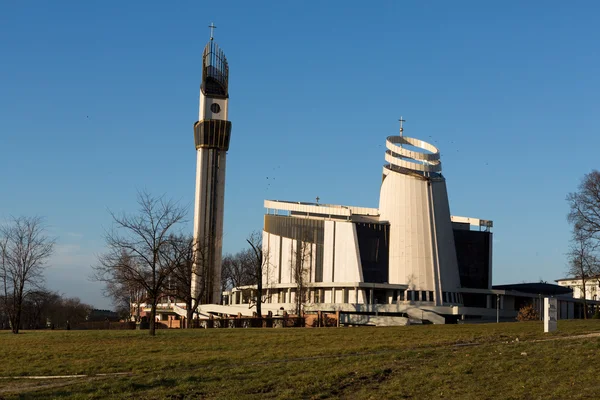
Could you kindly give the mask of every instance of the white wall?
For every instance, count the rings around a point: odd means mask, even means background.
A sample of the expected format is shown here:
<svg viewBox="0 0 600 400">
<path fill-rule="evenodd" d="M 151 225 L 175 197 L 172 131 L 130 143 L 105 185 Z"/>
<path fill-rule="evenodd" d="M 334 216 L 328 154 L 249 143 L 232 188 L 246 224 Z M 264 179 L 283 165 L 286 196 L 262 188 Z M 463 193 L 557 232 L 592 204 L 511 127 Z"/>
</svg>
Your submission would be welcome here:
<svg viewBox="0 0 600 400">
<path fill-rule="evenodd" d="M 328 276 L 323 278 L 324 282 L 363 282 L 362 270 L 359 251 L 355 224 L 351 222 L 335 222 L 335 259 L 333 267 L 333 274 L 332 279 Z"/>
<path fill-rule="evenodd" d="M 585 298 L 589 300 L 600 300 L 600 285 L 597 279 L 586 280 Z M 557 284 L 564 287 L 569 287 L 573 289 L 573 298 L 583 298 L 583 288 L 582 281 L 578 279 L 574 279 L 570 281 L 558 281 Z"/>
<path fill-rule="evenodd" d="M 460 284 L 445 181 L 432 182 L 396 172 L 384 169 L 385 178 L 382 184 L 380 194 L 380 220 L 390 222 L 389 283 L 408 284 L 410 290 L 421 290 L 434 291 L 439 299 L 442 291 L 456 291 Z"/>
<path fill-rule="evenodd" d="M 323 263 L 323 282 L 362 282 L 363 280 L 357 237 L 355 224 L 351 222 L 325 221 Z M 269 276 L 262 281 L 266 284 L 271 283 L 293 283 L 292 268 L 292 263 L 295 258 L 296 246 L 296 241 L 263 231 L 263 252 L 269 256 Z M 305 268 L 309 275 L 309 282 L 315 282 L 316 260 L 316 244 L 311 244 L 312 249 L 305 261 Z"/>
</svg>

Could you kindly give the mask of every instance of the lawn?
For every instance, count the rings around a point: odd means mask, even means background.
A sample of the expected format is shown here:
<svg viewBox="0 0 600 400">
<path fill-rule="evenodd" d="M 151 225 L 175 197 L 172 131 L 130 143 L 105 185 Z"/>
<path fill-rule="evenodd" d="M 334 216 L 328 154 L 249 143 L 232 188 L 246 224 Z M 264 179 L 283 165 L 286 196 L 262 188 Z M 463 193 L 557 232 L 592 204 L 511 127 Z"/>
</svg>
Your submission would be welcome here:
<svg viewBox="0 0 600 400">
<path fill-rule="evenodd" d="M 187 398 L 258 399 L 331 398 L 366 399 L 407 398 L 503 399 L 540 398 L 598 398 L 598 368 L 600 364 L 600 336 L 580 337 L 589 333 L 600 333 L 600 320 L 584 321 L 559 321 L 559 332 L 545 335 L 540 322 L 466 325 L 433 325 L 383 328 L 379 327 L 343 328 L 159 330 L 156 337 L 149 337 L 146 331 L 26 331 L 18 335 L 0 331 L 0 376 L 11 379 L 0 379 L 0 398 L 158 398 L 181 399 Z M 86 375 L 78 377 L 32 380 L 13 376 Z M 97 375 L 126 373 L 122 375 Z"/>
</svg>

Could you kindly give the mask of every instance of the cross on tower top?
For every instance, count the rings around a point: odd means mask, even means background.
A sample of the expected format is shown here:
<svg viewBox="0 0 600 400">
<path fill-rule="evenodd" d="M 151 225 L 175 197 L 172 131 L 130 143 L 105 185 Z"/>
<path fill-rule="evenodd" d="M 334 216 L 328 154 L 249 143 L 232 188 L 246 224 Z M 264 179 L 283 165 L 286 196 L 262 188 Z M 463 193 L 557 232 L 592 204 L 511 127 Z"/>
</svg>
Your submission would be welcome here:
<svg viewBox="0 0 600 400">
<path fill-rule="evenodd" d="M 217 28 L 214 24 L 214 23 L 210 22 L 212 23 L 208 26 L 211 30 L 210 36 L 210 40 L 213 40 L 214 34 L 214 29 Z"/>
<path fill-rule="evenodd" d="M 407 122 L 403 119 L 402 115 L 399 120 L 400 124 L 400 136 L 403 136 L 403 122 Z"/>
</svg>

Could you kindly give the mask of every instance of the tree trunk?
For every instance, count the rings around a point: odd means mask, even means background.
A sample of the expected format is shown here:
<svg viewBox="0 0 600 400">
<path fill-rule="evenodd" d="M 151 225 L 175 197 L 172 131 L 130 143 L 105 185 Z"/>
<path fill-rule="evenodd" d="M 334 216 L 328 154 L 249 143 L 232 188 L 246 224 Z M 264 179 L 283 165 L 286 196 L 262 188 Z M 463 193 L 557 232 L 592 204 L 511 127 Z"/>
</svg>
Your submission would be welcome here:
<svg viewBox="0 0 600 400">
<path fill-rule="evenodd" d="M 14 308 L 13 312 L 13 316 L 14 316 L 13 320 L 12 333 L 17 334 L 19 333 L 19 331 L 21 323 L 21 312 L 22 306 L 21 302 L 17 301 L 16 301 L 12 303 Z"/>
<path fill-rule="evenodd" d="M 193 324 L 193 310 L 192 308 L 193 300 L 190 299 L 190 300 L 186 302 L 186 329 L 188 329 L 192 328 Z"/>
<path fill-rule="evenodd" d="M 17 319 L 15 314 L 13 309 L 13 311 L 9 317 L 10 322 L 11 326 L 11 330 L 13 334 L 18 334 L 19 331 L 18 326 L 16 321 Z"/>
<path fill-rule="evenodd" d="M 300 284 L 298 284 L 295 298 L 296 306 L 296 314 L 298 318 L 300 318 L 301 310 L 301 303 L 302 305 L 301 296 L 302 288 Z"/>
<path fill-rule="evenodd" d="M 153 299 L 151 307 L 151 316 L 149 329 L 149 333 L 151 336 L 155 336 L 156 324 L 156 316 L 157 300 Z"/>
<path fill-rule="evenodd" d="M 582 287 L 583 293 L 583 307 L 584 319 L 588 319 L 588 314 L 587 309 L 588 311 L 587 301 L 586 294 L 587 296 L 586 289 L 586 281 L 582 276 L 582 283 L 583 289 Z"/>
<path fill-rule="evenodd" d="M 262 306 L 261 308 L 262 302 L 262 295 L 263 291 L 262 282 L 262 277 L 259 277 L 259 279 L 257 285 L 257 306 L 256 311 L 259 318 L 262 318 Z"/>
</svg>

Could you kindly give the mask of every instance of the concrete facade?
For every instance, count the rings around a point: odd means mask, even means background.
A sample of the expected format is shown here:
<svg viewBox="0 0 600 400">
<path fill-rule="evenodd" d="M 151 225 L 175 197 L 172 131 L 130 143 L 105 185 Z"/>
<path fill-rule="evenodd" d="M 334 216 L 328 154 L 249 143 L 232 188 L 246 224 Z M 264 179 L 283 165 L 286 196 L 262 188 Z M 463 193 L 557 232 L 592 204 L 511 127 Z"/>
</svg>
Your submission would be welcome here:
<svg viewBox="0 0 600 400">
<path fill-rule="evenodd" d="M 426 313 L 439 324 L 444 318 L 431 311 L 436 310 L 441 314 L 456 315 L 462 304 L 461 286 L 454 240 L 455 227 L 469 230 L 472 223 L 480 224 L 482 220 L 472 218 L 451 216 L 445 180 L 441 173 L 441 163 L 438 149 L 430 144 L 417 139 L 402 136 L 390 136 L 386 141 L 385 162 L 380 193 L 379 208 L 268 200 L 263 203 L 267 210 L 263 234 L 263 251 L 268 260 L 268 270 L 263 277 L 263 287 L 272 293 L 265 307 L 289 310 L 295 301 L 298 284 L 293 271 L 300 266 L 306 273 L 303 283 L 307 291 L 305 310 L 326 310 L 397 313 L 399 317 L 411 310 L 419 309 L 422 316 Z M 487 231 L 492 225 L 491 221 L 483 221 Z M 232 295 L 231 305 L 237 304 L 238 298 Z M 486 283 L 487 290 L 492 286 Z"/>
</svg>

